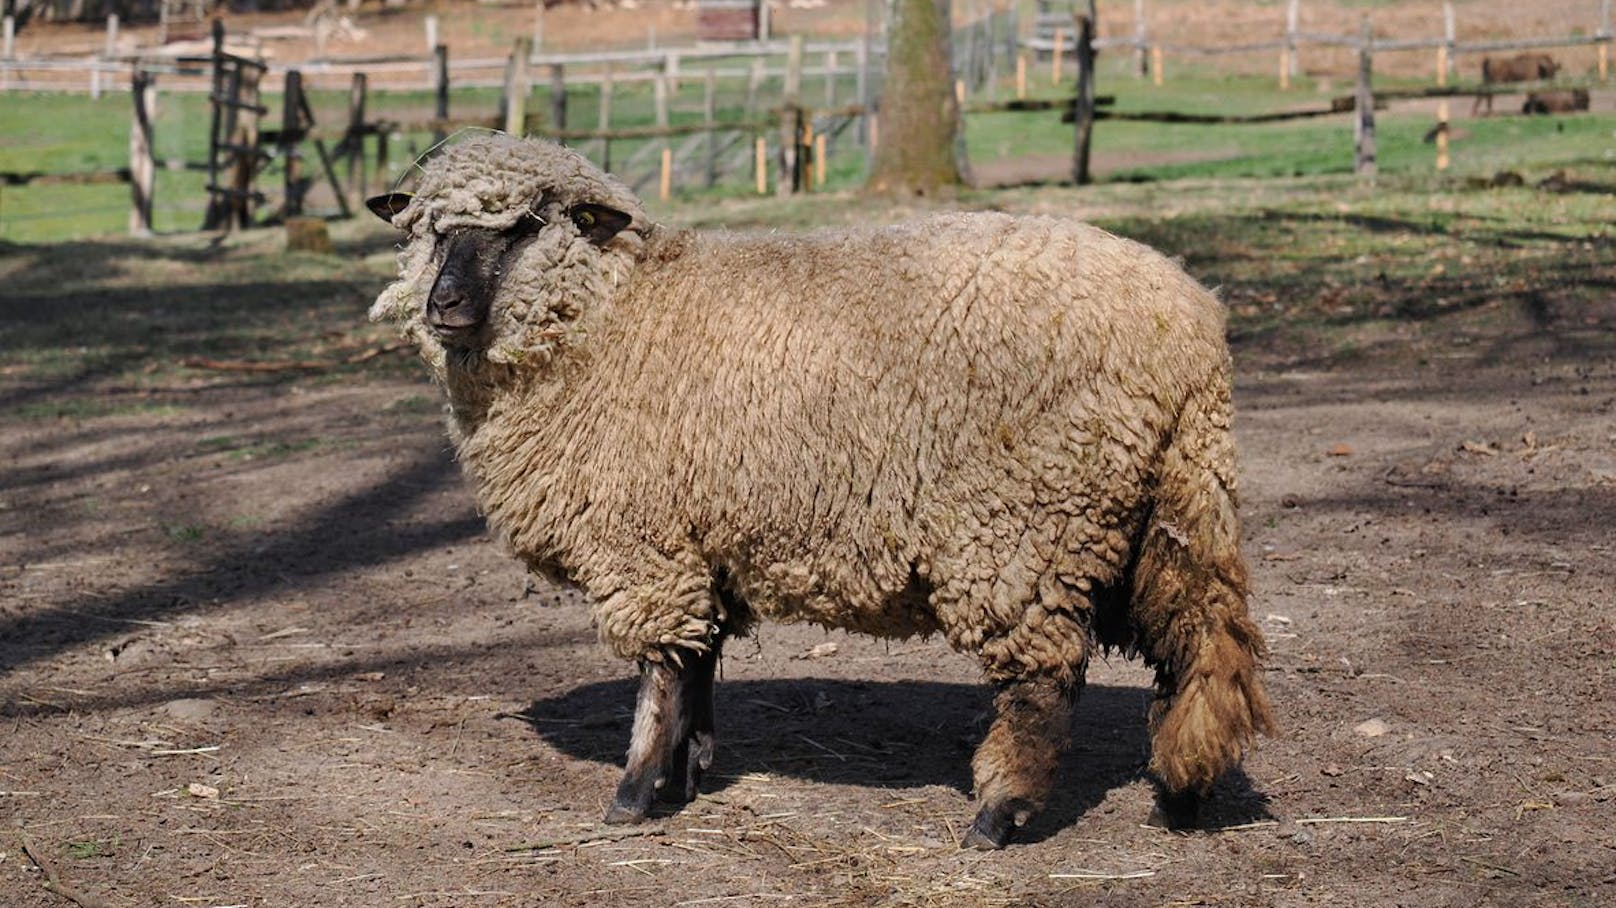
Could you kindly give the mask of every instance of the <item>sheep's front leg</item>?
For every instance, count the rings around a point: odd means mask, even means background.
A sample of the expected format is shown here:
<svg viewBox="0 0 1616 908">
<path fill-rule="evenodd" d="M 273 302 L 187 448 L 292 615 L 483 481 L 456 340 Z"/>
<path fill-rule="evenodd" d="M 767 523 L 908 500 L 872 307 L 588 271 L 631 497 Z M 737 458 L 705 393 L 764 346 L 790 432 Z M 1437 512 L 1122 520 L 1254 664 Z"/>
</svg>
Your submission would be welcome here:
<svg viewBox="0 0 1616 908">
<path fill-rule="evenodd" d="M 961 846 L 983 849 L 1004 848 L 1015 831 L 1042 808 L 1052 787 L 1059 759 L 1069 740 L 1072 712 L 1079 689 L 1044 679 L 1028 679 L 1007 682 L 995 698 L 996 718 L 973 760 L 976 792 L 982 805 Z"/>
<path fill-rule="evenodd" d="M 713 683 L 719 652 L 717 644 L 704 653 L 683 653 L 680 664 L 669 660 L 641 662 L 641 682 L 626 769 L 604 822 L 615 824 L 632 823 L 645 819 L 656 796 L 683 803 L 696 797 L 702 772 L 711 765 L 714 750 Z"/>
</svg>

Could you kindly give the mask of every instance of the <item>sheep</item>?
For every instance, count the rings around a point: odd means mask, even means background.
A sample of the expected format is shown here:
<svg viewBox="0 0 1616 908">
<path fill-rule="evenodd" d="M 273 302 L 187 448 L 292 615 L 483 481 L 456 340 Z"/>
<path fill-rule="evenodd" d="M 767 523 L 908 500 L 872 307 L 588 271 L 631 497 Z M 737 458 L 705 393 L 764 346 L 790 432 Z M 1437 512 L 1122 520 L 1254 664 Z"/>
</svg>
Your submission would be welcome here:
<svg viewBox="0 0 1616 908">
<path fill-rule="evenodd" d="M 1552 79 L 1562 66 L 1553 57 L 1544 53 L 1521 53 L 1514 56 L 1496 60 L 1485 56 L 1481 65 L 1483 88 L 1474 99 L 1471 114 L 1475 115 L 1484 102 L 1489 116 L 1493 109 L 1493 96 L 1488 87 L 1497 84 Z"/>
<path fill-rule="evenodd" d="M 1046 802 L 1090 657 L 1113 650 L 1143 657 L 1156 671 L 1151 728 L 1154 823 L 1193 827 L 1203 795 L 1273 721 L 1258 668 L 1265 642 L 1247 612 L 1248 574 L 1239 550 L 1230 370 L 1221 302 L 1158 252 L 1076 221 L 989 213 L 942 213 L 894 226 L 755 235 L 673 229 L 652 222 L 631 191 L 567 147 L 493 134 L 452 144 L 425 168 L 415 191 L 371 198 L 369 208 L 407 234 L 396 280 L 379 295 L 370 317 L 398 322 L 447 394 L 449 432 L 490 524 L 532 571 L 582 587 L 605 647 L 639 667 L 640 686 L 624 773 L 605 821 L 640 822 L 656 801 L 689 802 L 714 754 L 713 675 L 723 644 L 768 617 L 893 638 L 940 633 L 955 650 L 975 657 L 995 691 L 996 716 L 972 762 L 978 812 L 962 845 L 998 849 Z"/>
</svg>

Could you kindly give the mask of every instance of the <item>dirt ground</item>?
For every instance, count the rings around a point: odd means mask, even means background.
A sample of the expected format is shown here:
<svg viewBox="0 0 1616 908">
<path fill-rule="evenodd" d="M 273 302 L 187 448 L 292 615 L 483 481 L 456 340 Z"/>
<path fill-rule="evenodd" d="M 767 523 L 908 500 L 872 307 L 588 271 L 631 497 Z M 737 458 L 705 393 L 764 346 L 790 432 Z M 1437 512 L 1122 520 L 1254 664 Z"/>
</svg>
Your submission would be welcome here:
<svg viewBox="0 0 1616 908">
<path fill-rule="evenodd" d="M 1616 415 L 1616 276 L 1607 235 L 1592 267 L 1551 275 L 1537 305 L 1486 303 L 1406 322 L 1340 325 L 1329 338 L 1236 337 L 1245 539 L 1257 589 L 1251 605 L 1272 646 L 1266 678 L 1282 728 L 1217 789 L 1205 830 L 1182 836 L 1143 826 L 1151 793 L 1141 774 L 1148 672 L 1121 659 L 1095 664 L 1055 801 L 1005 853 L 961 852 L 955 843 L 972 814 L 968 762 L 990 705 L 972 662 L 935 640 L 881 642 L 800 626 L 771 626 L 726 652 L 719 691 L 719 761 L 696 803 L 635 828 L 601 826 L 629 734 L 633 670 L 602 652 L 578 596 L 531 582 L 486 534 L 447 450 L 434 390 L 395 352 L 335 372 L 237 373 L 134 358 L 81 368 L 73 343 L 171 351 L 251 334 L 225 314 L 246 304 L 264 324 L 321 338 L 310 357 L 343 358 L 387 338 L 351 334 L 381 282 L 390 236 L 372 234 L 338 244 L 345 258 L 308 279 L 295 258 L 255 284 L 209 284 L 210 251 L 172 243 L 0 249 L 6 330 L 73 331 L 59 362 L 7 354 L 0 361 L 0 901 L 9 908 L 96 906 L 1140 905 L 1597 906 L 1616 899 L 1616 608 Z M 67 268 L 102 276 L 112 293 L 57 292 Z M 1554 281 L 1583 282 L 1578 306 L 1556 303 Z M 1232 286 L 1230 299 L 1258 299 L 1261 288 Z"/>
</svg>

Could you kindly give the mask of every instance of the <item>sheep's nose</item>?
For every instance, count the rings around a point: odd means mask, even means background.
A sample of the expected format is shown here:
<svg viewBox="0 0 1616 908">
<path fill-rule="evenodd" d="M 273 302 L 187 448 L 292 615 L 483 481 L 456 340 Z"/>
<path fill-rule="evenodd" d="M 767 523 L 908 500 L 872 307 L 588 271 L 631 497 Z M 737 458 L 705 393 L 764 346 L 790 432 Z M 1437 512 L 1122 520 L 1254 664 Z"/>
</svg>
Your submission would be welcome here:
<svg viewBox="0 0 1616 908">
<path fill-rule="evenodd" d="M 439 327 L 460 328 L 474 325 L 478 320 L 469 304 L 471 297 L 466 282 L 451 274 L 446 273 L 439 276 L 429 296 L 428 313 L 430 323 Z"/>
</svg>

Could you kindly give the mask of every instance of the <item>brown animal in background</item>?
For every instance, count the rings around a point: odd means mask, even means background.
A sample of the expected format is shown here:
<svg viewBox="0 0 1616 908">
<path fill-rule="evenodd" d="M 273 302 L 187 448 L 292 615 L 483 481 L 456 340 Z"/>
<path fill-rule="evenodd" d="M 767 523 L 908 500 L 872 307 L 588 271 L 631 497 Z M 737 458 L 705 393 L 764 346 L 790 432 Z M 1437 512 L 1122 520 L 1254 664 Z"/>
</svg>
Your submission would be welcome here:
<svg viewBox="0 0 1616 908">
<path fill-rule="evenodd" d="M 1578 89 L 1549 91 L 1528 93 L 1522 108 L 1522 114 L 1543 114 L 1566 113 L 1590 110 L 1590 96 L 1587 89 Z"/>
<path fill-rule="evenodd" d="M 1562 66 L 1552 57 L 1544 53 L 1522 53 L 1505 59 L 1484 58 L 1481 65 L 1483 87 L 1496 84 L 1552 79 Z M 1477 94 L 1472 107 L 1473 116 L 1485 100 L 1488 115 L 1492 114 L 1492 96 L 1490 92 L 1483 91 Z"/>
</svg>

